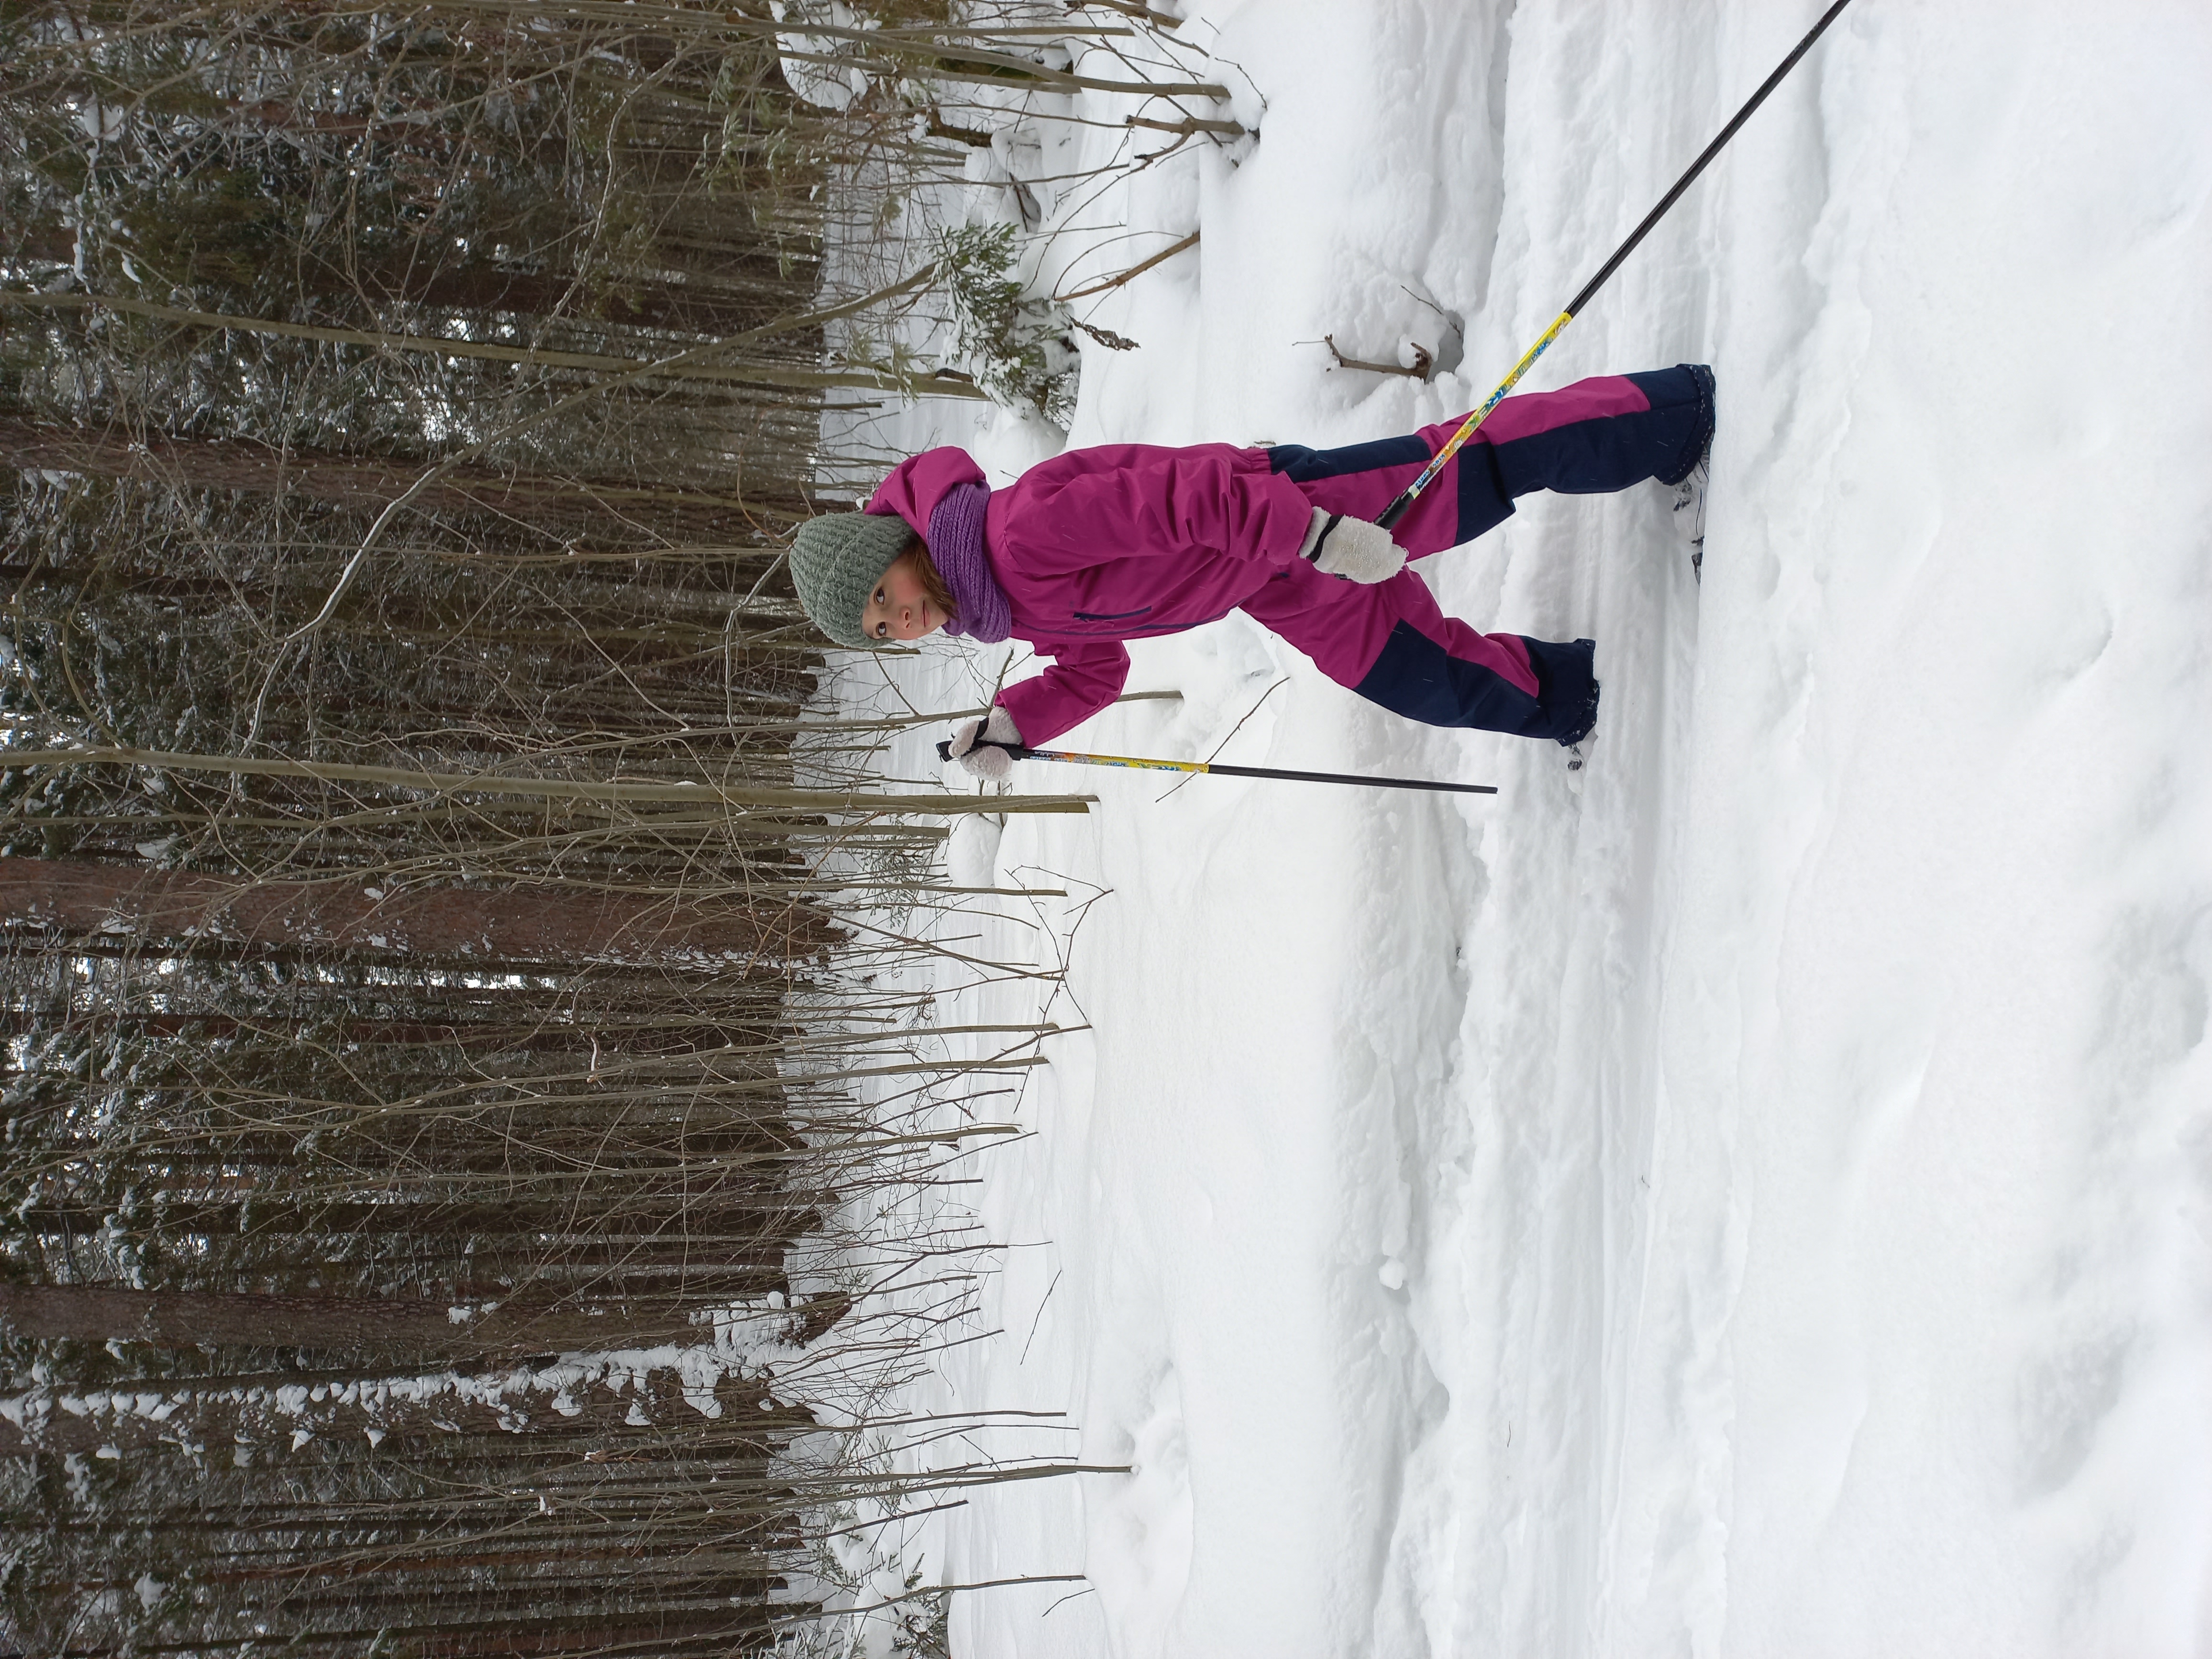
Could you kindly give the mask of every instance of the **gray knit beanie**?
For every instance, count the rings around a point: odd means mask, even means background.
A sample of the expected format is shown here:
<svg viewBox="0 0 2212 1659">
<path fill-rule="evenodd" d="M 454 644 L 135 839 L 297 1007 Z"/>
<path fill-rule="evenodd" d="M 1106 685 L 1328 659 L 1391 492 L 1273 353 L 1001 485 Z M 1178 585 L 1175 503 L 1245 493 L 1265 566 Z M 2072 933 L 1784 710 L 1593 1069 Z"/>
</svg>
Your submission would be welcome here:
<svg viewBox="0 0 2212 1659">
<path fill-rule="evenodd" d="M 862 613 L 882 575 L 915 538 L 909 526 L 896 515 L 845 512 L 820 515 L 799 526 L 789 552 L 793 582 L 805 611 L 825 635 L 839 644 L 856 649 L 880 644 L 862 633 Z"/>
</svg>

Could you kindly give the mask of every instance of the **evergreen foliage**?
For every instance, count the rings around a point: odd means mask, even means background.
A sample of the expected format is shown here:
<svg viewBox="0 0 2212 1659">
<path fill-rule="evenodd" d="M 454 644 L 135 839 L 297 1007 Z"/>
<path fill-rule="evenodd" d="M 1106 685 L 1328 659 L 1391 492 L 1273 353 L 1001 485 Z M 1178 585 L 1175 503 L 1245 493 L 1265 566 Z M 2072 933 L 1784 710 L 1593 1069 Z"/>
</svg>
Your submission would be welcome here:
<svg viewBox="0 0 2212 1659">
<path fill-rule="evenodd" d="M 956 354 L 969 365 L 977 382 L 1002 406 L 1033 410 L 1065 429 L 1073 417 L 1080 364 L 1064 311 L 1049 301 L 1032 296 L 1011 274 L 1016 261 L 1014 226 L 1007 223 L 949 227 L 939 233 L 939 264 L 948 292 Z"/>
</svg>

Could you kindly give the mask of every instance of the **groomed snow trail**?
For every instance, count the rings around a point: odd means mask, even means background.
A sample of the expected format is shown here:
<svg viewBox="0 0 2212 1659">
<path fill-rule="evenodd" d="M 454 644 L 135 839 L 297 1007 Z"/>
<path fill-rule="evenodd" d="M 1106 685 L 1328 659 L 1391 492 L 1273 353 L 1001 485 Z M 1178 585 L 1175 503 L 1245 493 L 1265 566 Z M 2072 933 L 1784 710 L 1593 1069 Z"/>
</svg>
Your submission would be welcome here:
<svg viewBox="0 0 2212 1659">
<path fill-rule="evenodd" d="M 2212 17 L 2201 6 L 1861 1 L 1549 357 L 1540 380 L 1708 360 L 1722 398 L 1702 590 L 1672 534 L 1665 491 L 1532 504 L 1499 532 L 1424 566 L 1447 605 L 1485 625 L 1599 640 L 1606 715 L 1579 793 L 1553 750 L 1393 722 L 1240 619 L 1138 647 L 1131 685 L 1184 696 L 1109 711 L 1066 746 L 1493 781 L 1487 803 L 1088 772 L 1022 780 L 1101 797 L 1088 819 L 1020 820 L 958 856 L 1072 893 L 989 923 L 993 946 L 1068 967 L 1053 1014 L 1073 1024 L 1019 1105 L 1030 1138 L 978 1159 L 983 1224 L 1005 1247 L 988 1311 L 1005 1334 L 948 1358 L 942 1403 L 1068 1411 L 1084 1458 L 1136 1472 L 985 1492 L 916 1537 L 932 1576 L 963 1583 L 1083 1571 L 1091 1580 L 957 1597 L 954 1649 L 966 1659 L 1342 1655 L 2186 1655 L 2211 1647 L 2212 1065 L 2204 1040 L 2212 952 L 2212 319 L 2196 298 L 2212 264 Z M 1474 402 L 1810 21 L 1809 4 L 1217 0 L 1190 22 L 1252 86 L 1257 145 L 1163 164 L 1104 204 L 1158 245 L 1202 226 L 1201 247 L 1113 292 L 1090 319 L 1144 345 L 1091 356 L 1074 441 L 1348 442 L 1407 431 Z M 1438 332 L 1428 301 L 1467 317 L 1464 364 L 1433 385 L 1327 370 L 1321 336 L 1370 358 Z M 958 706 L 968 667 L 942 658 L 908 675 L 921 706 Z M 1036 439 L 1009 427 L 973 441 L 988 465 L 1017 470 Z M 1042 995 L 1026 984 L 975 994 L 975 1018 L 1032 1015 Z"/>
</svg>

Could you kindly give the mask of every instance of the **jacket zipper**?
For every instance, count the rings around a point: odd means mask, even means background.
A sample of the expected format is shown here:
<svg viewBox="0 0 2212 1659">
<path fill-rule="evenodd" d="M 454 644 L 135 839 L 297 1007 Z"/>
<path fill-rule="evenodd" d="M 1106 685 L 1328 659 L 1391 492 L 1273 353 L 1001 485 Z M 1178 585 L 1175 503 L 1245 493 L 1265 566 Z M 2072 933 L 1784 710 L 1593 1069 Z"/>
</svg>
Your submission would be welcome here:
<svg viewBox="0 0 2212 1659">
<path fill-rule="evenodd" d="M 1070 630 L 1058 636 L 1072 640 L 1097 638 L 1101 632 L 1109 638 L 1127 639 L 1152 633 L 1178 633 L 1219 621 L 1231 612 L 1224 610 L 1211 617 L 1184 622 L 1174 622 L 1152 624 L 1127 632 L 1116 634 L 1109 630 L 1080 633 Z"/>
</svg>

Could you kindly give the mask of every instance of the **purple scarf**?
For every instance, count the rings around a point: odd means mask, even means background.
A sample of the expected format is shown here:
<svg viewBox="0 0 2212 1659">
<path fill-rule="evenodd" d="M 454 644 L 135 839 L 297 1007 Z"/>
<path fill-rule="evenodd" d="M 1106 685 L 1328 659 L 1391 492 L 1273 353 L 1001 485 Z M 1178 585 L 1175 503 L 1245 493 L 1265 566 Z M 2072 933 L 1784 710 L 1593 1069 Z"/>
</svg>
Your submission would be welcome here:
<svg viewBox="0 0 2212 1659">
<path fill-rule="evenodd" d="M 946 633 L 965 635 L 987 644 L 1008 639 L 1012 626 L 1010 605 L 990 569 L 985 547 L 985 517 L 989 489 L 986 484 L 970 482 L 948 489 L 929 515 L 928 556 L 942 577 L 955 603 L 955 616 L 945 623 Z"/>
</svg>

